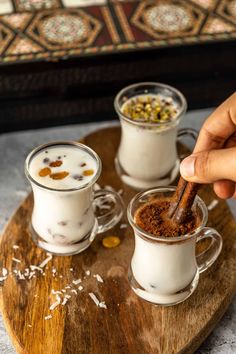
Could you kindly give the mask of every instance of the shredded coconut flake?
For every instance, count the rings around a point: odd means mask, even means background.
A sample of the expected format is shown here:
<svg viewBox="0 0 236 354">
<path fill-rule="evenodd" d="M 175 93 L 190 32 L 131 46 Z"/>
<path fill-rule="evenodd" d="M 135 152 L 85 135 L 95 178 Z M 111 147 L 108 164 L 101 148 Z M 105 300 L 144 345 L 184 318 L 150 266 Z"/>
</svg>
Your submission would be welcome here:
<svg viewBox="0 0 236 354">
<path fill-rule="evenodd" d="M 61 299 L 59 295 L 57 294 L 56 293 L 56 298 L 57 302 L 61 303 Z"/>
<path fill-rule="evenodd" d="M 90 276 L 91 273 L 90 270 L 88 270 L 85 272 L 87 276 Z"/>
<path fill-rule="evenodd" d="M 48 256 L 44 261 L 43 260 L 39 266 L 40 268 L 44 268 L 47 263 L 52 259 L 52 255 L 49 253 L 47 253 L 47 257 Z"/>
<path fill-rule="evenodd" d="M 99 306 L 100 301 L 98 299 L 94 293 L 89 293 L 90 298 L 93 300 L 97 307 L 98 306 Z"/>
<path fill-rule="evenodd" d="M 93 275 L 97 280 L 99 282 L 103 283 L 104 282 L 102 278 L 99 274 L 95 274 L 97 275 Z"/>
<path fill-rule="evenodd" d="M 33 325 L 27 324 L 29 325 L 27 326 L 31 328 L 32 326 Z"/>
<path fill-rule="evenodd" d="M 78 289 L 79 291 L 83 290 L 83 286 L 79 286 Z"/>
<path fill-rule="evenodd" d="M 68 298 L 64 297 L 64 298 L 61 304 L 62 305 L 64 306 L 68 301 Z"/>
<path fill-rule="evenodd" d="M 57 301 L 55 302 L 51 305 L 49 309 L 52 311 L 53 310 L 61 303 L 58 301 Z"/>
<path fill-rule="evenodd" d="M 100 302 L 99 305 L 100 308 L 104 308 L 107 309 L 107 307 L 104 301 L 102 302 Z"/>
<path fill-rule="evenodd" d="M 76 279 L 78 280 L 73 280 L 72 283 L 76 285 L 80 283 L 81 283 L 82 280 L 80 279 Z"/>
<path fill-rule="evenodd" d="M 123 229 L 128 227 L 128 225 L 124 223 L 120 225 L 120 229 Z"/>
<path fill-rule="evenodd" d="M 47 320 L 51 319 L 52 317 L 52 315 L 47 315 L 49 316 L 45 316 L 44 319 Z"/>
<path fill-rule="evenodd" d="M 13 245 L 13 249 L 18 249 L 20 247 L 17 245 Z"/>
<path fill-rule="evenodd" d="M 9 271 L 5 268 L 2 268 L 2 275 L 3 277 L 7 276 L 8 272 Z"/>
<path fill-rule="evenodd" d="M 30 272 L 28 279 L 31 279 L 35 274 L 34 270 L 33 272 Z"/>
<path fill-rule="evenodd" d="M 53 293 L 51 294 L 62 294 L 62 292 L 60 291 L 55 291 L 53 288 L 51 292 Z"/>
<path fill-rule="evenodd" d="M 42 268 L 39 267 L 34 265 L 30 265 L 30 269 L 33 271 L 34 270 L 39 270 L 42 274 L 43 272 Z"/>
<path fill-rule="evenodd" d="M 209 207 L 207 207 L 209 211 L 213 210 L 217 205 L 219 202 L 217 199 L 215 199 L 207 206 Z"/>
<path fill-rule="evenodd" d="M 70 291 L 74 293 L 77 294 L 77 291 L 74 289 L 73 289 Z"/>
<path fill-rule="evenodd" d="M 7 279 L 6 275 L 5 277 L 0 277 L 0 281 L 3 281 Z"/>
<path fill-rule="evenodd" d="M 21 260 L 18 259 L 14 257 L 13 256 L 12 261 L 19 263 L 21 263 Z"/>
<path fill-rule="evenodd" d="M 73 268 L 70 268 L 70 271 L 73 272 Z"/>
</svg>

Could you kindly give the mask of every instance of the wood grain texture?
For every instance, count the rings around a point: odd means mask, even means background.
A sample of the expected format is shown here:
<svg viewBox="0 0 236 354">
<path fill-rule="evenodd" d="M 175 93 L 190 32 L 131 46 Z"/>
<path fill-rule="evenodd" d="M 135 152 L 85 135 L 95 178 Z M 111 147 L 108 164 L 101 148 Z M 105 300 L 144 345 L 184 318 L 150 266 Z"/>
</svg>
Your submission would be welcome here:
<svg viewBox="0 0 236 354">
<path fill-rule="evenodd" d="M 134 246 L 132 228 L 120 229 L 119 225 L 107 234 L 121 237 L 121 245 L 113 249 L 105 249 L 100 242 L 105 235 L 99 235 L 88 250 L 79 255 L 71 257 L 54 257 L 48 264 L 44 276 L 40 275 L 29 280 L 18 280 L 13 276 L 8 276 L 0 292 L 0 305 L 7 329 L 18 352 L 26 354 L 135 354 L 156 354 L 193 353 L 211 331 L 226 309 L 236 291 L 236 229 L 235 222 L 225 202 L 221 201 L 209 214 L 209 225 L 215 227 L 222 235 L 224 242 L 222 253 L 216 263 L 205 273 L 201 275 L 199 285 L 194 294 L 183 303 L 173 307 L 166 308 L 152 305 L 140 299 L 131 291 L 127 279 L 127 272 Z M 32 208 L 32 199 L 30 195 L 18 209 L 4 230 L 0 247 L 0 270 L 3 265 L 10 270 L 14 268 L 23 269 L 32 264 L 38 264 L 46 258 L 46 253 L 35 247 L 27 230 L 27 226 Z M 111 185 L 117 190 L 121 188 L 125 191 L 123 195 L 126 205 L 135 192 L 123 185 L 115 173 L 113 160 L 119 142 L 120 132 L 118 128 L 110 128 L 93 133 L 82 141 L 93 148 L 101 157 L 103 164 L 103 171 L 99 183 L 103 185 Z M 51 289 L 61 289 L 74 279 L 81 278 L 88 269 L 94 274 L 100 274 L 104 280 L 104 284 L 96 282 L 93 277 L 88 277 L 83 291 L 73 296 L 65 306 L 59 306 L 52 312 L 53 318 L 45 321 L 44 317 L 50 313 L 49 307 L 52 302 Z M 95 293 L 98 298 L 106 302 L 108 309 L 97 308 L 88 295 L 89 290 Z M 210 187 L 206 187 L 201 193 L 206 204 L 210 203 L 215 197 Z M 63 277 L 53 277 L 51 271 L 54 266 Z M 12 256 L 22 260 L 20 264 L 12 263 Z M 14 244 L 20 245 L 19 249 L 12 249 Z M 121 222 L 126 222 L 126 217 Z M 70 272 L 72 266 L 74 271 Z"/>
</svg>

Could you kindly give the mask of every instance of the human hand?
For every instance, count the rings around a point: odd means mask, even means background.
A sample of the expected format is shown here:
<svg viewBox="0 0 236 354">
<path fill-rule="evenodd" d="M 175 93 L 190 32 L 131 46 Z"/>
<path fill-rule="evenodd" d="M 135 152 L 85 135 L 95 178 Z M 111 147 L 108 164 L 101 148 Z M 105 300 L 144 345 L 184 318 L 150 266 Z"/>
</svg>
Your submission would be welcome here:
<svg viewBox="0 0 236 354">
<path fill-rule="evenodd" d="M 204 123 L 200 131 L 196 145 L 192 154 L 183 160 L 180 166 L 180 172 L 183 178 L 189 181 L 199 183 L 213 183 L 215 192 L 220 198 L 224 198 L 236 197 L 236 141 L 236 92 L 231 96 L 212 113 Z"/>
</svg>

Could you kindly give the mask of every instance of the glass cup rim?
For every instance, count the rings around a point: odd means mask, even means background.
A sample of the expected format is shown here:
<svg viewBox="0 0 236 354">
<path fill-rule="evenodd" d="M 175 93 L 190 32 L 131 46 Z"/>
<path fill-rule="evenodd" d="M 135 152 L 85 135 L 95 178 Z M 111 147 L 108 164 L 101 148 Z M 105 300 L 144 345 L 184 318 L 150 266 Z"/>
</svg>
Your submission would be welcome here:
<svg viewBox="0 0 236 354">
<path fill-rule="evenodd" d="M 201 221 L 198 227 L 191 232 L 184 235 L 178 236 L 167 237 L 163 236 L 154 236 L 150 233 L 145 231 L 137 225 L 134 221 L 131 211 L 133 203 L 138 200 L 142 197 L 150 193 L 155 192 L 171 192 L 176 190 L 176 186 L 169 186 L 167 187 L 158 187 L 142 191 L 135 195 L 129 203 L 127 209 L 127 214 L 128 220 L 133 229 L 135 230 L 145 238 L 151 241 L 156 241 L 168 243 L 174 243 L 188 240 L 196 236 L 205 226 L 207 222 L 208 218 L 208 211 L 206 206 L 202 199 L 197 195 L 195 201 L 195 203 L 200 207 L 203 216 Z"/>
<path fill-rule="evenodd" d="M 54 141 L 44 144 L 40 145 L 32 150 L 27 156 L 25 160 L 25 174 L 28 180 L 32 183 L 38 186 L 39 188 L 51 191 L 60 192 L 69 192 L 78 191 L 89 187 L 95 183 L 101 174 L 102 166 L 101 160 L 97 153 L 92 149 L 86 145 L 75 141 Z M 93 157 L 94 158 L 96 162 L 98 167 L 96 172 L 94 176 L 93 176 L 91 180 L 81 186 L 74 188 L 62 189 L 52 188 L 44 185 L 34 179 L 31 175 L 29 171 L 30 162 L 35 155 L 36 154 L 42 150 L 49 148 L 53 146 L 57 146 L 58 145 L 64 145 L 75 146 L 89 153 L 89 155 Z"/>
<path fill-rule="evenodd" d="M 115 97 L 114 102 L 114 108 L 119 117 L 132 124 L 139 126 L 151 127 L 172 126 L 178 124 L 178 123 L 180 119 L 186 111 L 187 109 L 187 103 L 186 99 L 182 93 L 177 89 L 172 86 L 163 83 L 157 82 L 150 82 L 146 81 L 148 82 L 141 82 L 129 85 L 120 90 Z M 182 105 L 181 109 L 180 110 L 173 121 L 166 122 L 152 123 L 145 122 L 139 121 L 135 121 L 128 117 L 124 115 L 120 108 L 119 100 L 122 95 L 127 91 L 134 88 L 141 86 L 146 86 L 152 86 L 161 88 L 166 89 L 168 89 L 173 92 L 180 98 Z"/>
</svg>

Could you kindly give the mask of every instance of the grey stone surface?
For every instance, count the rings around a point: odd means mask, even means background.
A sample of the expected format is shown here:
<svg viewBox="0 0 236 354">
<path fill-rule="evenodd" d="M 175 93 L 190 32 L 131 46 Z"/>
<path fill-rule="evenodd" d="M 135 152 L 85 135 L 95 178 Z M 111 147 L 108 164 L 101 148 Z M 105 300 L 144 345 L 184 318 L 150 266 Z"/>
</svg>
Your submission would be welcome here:
<svg viewBox="0 0 236 354">
<path fill-rule="evenodd" d="M 78 140 L 83 136 L 99 128 L 118 124 L 118 120 L 113 122 L 94 123 L 43 129 L 31 131 L 16 132 L 0 135 L 0 159 L 1 163 L 0 174 L 0 232 L 18 205 L 25 197 L 29 191 L 29 187 L 24 175 L 24 160 L 28 153 L 35 147 L 48 141 L 61 140 Z M 236 354 L 236 339 L 235 335 L 236 327 L 236 296 L 231 305 L 222 319 L 213 332 L 203 344 L 196 353 L 201 354 L 211 353 L 212 354 Z M 181 123 L 181 127 L 190 127 L 199 130 L 203 122 L 212 110 L 205 110 L 193 111 L 188 113 Z M 1 316 L 0 319 L 0 354 L 11 354 L 15 353 L 9 338 L 7 334 Z M 228 201 L 235 218 L 236 216 L 236 201 Z"/>
</svg>

